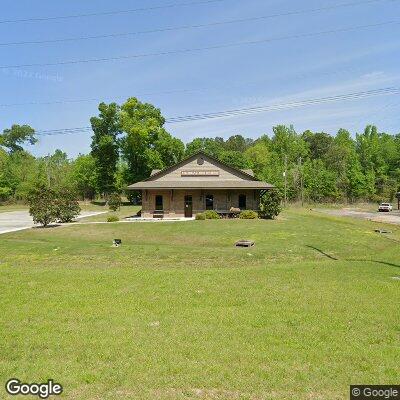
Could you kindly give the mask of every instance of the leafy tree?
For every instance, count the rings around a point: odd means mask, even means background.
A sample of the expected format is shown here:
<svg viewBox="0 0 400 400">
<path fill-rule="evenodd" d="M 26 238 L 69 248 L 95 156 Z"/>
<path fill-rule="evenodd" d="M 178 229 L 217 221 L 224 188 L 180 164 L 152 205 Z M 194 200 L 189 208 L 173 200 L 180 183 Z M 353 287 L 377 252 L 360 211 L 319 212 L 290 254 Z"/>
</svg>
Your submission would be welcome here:
<svg viewBox="0 0 400 400">
<path fill-rule="evenodd" d="M 146 179 L 150 174 L 152 169 L 161 169 L 174 163 L 182 158 L 183 152 L 183 145 L 179 139 L 173 138 L 163 127 L 165 120 L 159 109 L 148 103 L 141 103 L 137 98 L 130 98 L 121 106 L 121 126 L 125 135 L 121 140 L 121 149 L 123 157 L 128 166 L 126 180 L 131 183 Z"/>
<path fill-rule="evenodd" d="M 307 196 L 312 200 L 315 201 L 331 200 L 332 201 L 336 200 L 339 196 L 337 189 L 336 175 L 334 171 L 327 169 L 321 159 L 316 159 L 312 160 L 307 160 L 304 165 L 304 184 Z"/>
<path fill-rule="evenodd" d="M 31 190 L 28 197 L 29 211 L 30 215 L 32 216 L 35 223 L 39 223 L 46 227 L 51 223 L 56 221 L 57 219 L 56 197 L 56 193 L 53 189 L 43 184 L 42 184 L 32 189 Z"/>
<path fill-rule="evenodd" d="M 81 210 L 78 202 L 76 193 L 65 187 L 58 190 L 55 194 L 55 214 L 56 220 L 63 223 L 70 222 L 74 219 L 80 214 Z"/>
<path fill-rule="evenodd" d="M 185 156 L 189 156 L 198 152 L 198 151 L 202 151 L 207 154 L 213 157 L 218 159 L 224 150 L 224 143 L 223 139 L 219 138 L 214 139 L 212 138 L 196 138 L 186 145 Z"/>
<path fill-rule="evenodd" d="M 256 143 L 252 146 L 247 149 L 245 153 L 245 157 L 247 160 L 249 166 L 254 172 L 256 176 L 261 176 L 262 172 L 267 166 L 270 161 L 270 152 L 268 147 L 265 143 L 260 141 Z"/>
<path fill-rule="evenodd" d="M 98 117 L 92 117 L 90 120 L 93 132 L 91 148 L 91 154 L 95 161 L 96 169 L 97 186 L 100 193 L 106 196 L 115 189 L 115 176 L 117 168 L 117 164 L 119 157 L 119 145 L 118 136 L 121 132 L 120 111 L 120 107 L 115 103 L 108 104 L 102 103 L 98 106 L 99 112 Z"/>
<path fill-rule="evenodd" d="M 261 218 L 272 219 L 279 215 L 282 209 L 281 205 L 282 199 L 281 193 L 277 188 L 272 190 L 268 190 L 261 196 L 260 203 L 260 208 L 259 215 Z"/>
<path fill-rule="evenodd" d="M 9 129 L 5 129 L 1 135 L 0 133 L 0 146 L 6 147 L 12 153 L 19 151 L 23 151 L 23 147 L 21 145 L 25 143 L 28 143 L 32 145 L 37 142 L 35 135 L 35 130 L 28 125 L 19 125 L 15 124 Z"/>
<path fill-rule="evenodd" d="M 310 153 L 310 157 L 313 159 L 323 159 L 329 151 L 333 144 L 334 140 L 331 136 L 326 133 L 322 132 L 312 133 L 311 131 L 307 131 L 303 134 L 303 138 L 306 144 L 308 145 Z"/>
<path fill-rule="evenodd" d="M 119 209 L 122 203 L 122 201 L 121 197 L 119 193 L 112 193 L 109 198 L 108 201 L 108 203 L 110 210 L 115 211 Z"/>
<path fill-rule="evenodd" d="M 244 138 L 242 135 L 234 135 L 230 137 L 225 141 L 224 146 L 225 150 L 229 151 L 244 152 L 253 144 L 253 140 Z"/>
<path fill-rule="evenodd" d="M 232 167 L 240 169 L 245 169 L 249 167 L 249 164 L 244 154 L 244 153 L 237 151 L 223 151 L 219 156 L 220 161 L 221 161 L 227 164 Z"/>
<path fill-rule="evenodd" d="M 96 191 L 97 180 L 96 167 L 96 162 L 94 158 L 91 154 L 86 155 L 79 155 L 72 163 L 68 179 L 70 186 L 75 188 L 80 195 L 82 199 L 93 199 L 95 195 Z"/>
</svg>

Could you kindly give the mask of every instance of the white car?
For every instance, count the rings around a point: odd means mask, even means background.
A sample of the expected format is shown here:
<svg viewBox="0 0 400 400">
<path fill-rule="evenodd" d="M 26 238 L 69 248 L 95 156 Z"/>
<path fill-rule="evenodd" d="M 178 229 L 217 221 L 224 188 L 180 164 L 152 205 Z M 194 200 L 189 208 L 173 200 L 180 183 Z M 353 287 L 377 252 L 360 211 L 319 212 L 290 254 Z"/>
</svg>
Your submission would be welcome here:
<svg viewBox="0 0 400 400">
<path fill-rule="evenodd" d="M 381 212 L 389 212 L 393 210 L 393 208 L 391 204 L 389 203 L 381 203 L 379 206 L 378 211 Z"/>
</svg>

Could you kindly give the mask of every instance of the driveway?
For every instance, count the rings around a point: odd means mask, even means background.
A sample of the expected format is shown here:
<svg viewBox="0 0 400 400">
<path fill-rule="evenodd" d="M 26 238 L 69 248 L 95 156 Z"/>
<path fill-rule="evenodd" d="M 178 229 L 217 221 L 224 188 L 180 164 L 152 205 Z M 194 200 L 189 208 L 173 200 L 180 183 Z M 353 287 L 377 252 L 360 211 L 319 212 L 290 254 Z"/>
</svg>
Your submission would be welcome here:
<svg viewBox="0 0 400 400">
<path fill-rule="evenodd" d="M 11 212 L 4 212 L 0 213 L 0 234 L 22 230 L 30 228 L 35 226 L 31 217 L 28 211 L 13 211 Z M 106 212 L 92 212 L 82 211 L 78 218 L 88 217 L 89 216 L 101 214 Z"/>
<path fill-rule="evenodd" d="M 343 209 L 315 209 L 315 211 L 322 212 L 326 213 L 330 215 L 339 216 L 358 218 L 364 219 L 376 222 L 400 225 L 400 210 L 393 210 L 393 212 L 384 213 L 384 212 L 378 213 L 380 212 L 370 212 L 352 209 L 350 208 L 345 208 Z"/>
</svg>

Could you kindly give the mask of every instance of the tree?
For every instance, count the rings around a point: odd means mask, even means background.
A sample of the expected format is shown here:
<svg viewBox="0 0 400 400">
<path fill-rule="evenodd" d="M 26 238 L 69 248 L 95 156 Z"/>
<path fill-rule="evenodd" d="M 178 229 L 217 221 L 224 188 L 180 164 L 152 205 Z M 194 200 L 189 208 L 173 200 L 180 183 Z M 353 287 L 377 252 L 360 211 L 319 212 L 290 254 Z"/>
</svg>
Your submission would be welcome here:
<svg viewBox="0 0 400 400">
<path fill-rule="evenodd" d="M 122 203 L 122 201 L 121 197 L 119 193 L 112 193 L 109 198 L 108 203 L 110 210 L 115 211 L 119 209 Z"/>
<path fill-rule="evenodd" d="M 10 153 L 13 153 L 19 151 L 23 151 L 23 147 L 21 145 L 25 143 L 28 143 L 32 145 L 37 142 L 35 135 L 35 130 L 28 125 L 19 125 L 15 124 L 9 129 L 5 129 L 1 135 L 0 133 L 0 145 L 9 149 Z"/>
<path fill-rule="evenodd" d="M 152 169 L 160 169 L 178 162 L 182 158 L 184 146 L 180 140 L 172 137 L 163 127 L 165 120 L 159 109 L 151 104 L 145 103 L 141 103 L 137 98 L 129 98 L 121 107 L 121 127 L 124 135 L 121 141 L 121 147 L 122 155 L 128 166 L 126 173 L 126 180 L 131 183 L 146 179 L 150 174 Z"/>
<path fill-rule="evenodd" d="M 278 216 L 282 209 L 281 205 L 282 199 L 282 195 L 278 189 L 267 190 L 261 197 L 260 202 L 260 207 L 259 216 L 262 218 L 273 219 Z"/>
<path fill-rule="evenodd" d="M 96 167 L 96 162 L 94 158 L 91 154 L 86 155 L 80 155 L 73 161 L 69 175 L 68 180 L 70 182 L 70 186 L 75 188 L 80 195 L 82 199 L 93 199 L 95 195 L 96 191 L 97 180 Z"/>
<path fill-rule="evenodd" d="M 322 132 L 313 133 L 310 131 L 306 131 L 303 135 L 303 139 L 308 146 L 310 151 L 310 157 L 313 159 L 324 159 L 333 144 L 334 140 L 328 133 Z"/>
<path fill-rule="evenodd" d="M 39 223 L 46 227 L 51 223 L 56 221 L 57 219 L 56 198 L 56 194 L 54 190 L 44 184 L 41 184 L 31 190 L 28 197 L 29 211 L 30 215 L 32 216 L 35 223 Z"/>
<path fill-rule="evenodd" d="M 77 200 L 76 192 L 75 194 L 71 189 L 64 187 L 58 190 L 55 194 L 55 214 L 56 220 L 62 223 L 70 222 L 77 217 L 80 213 L 81 209 Z"/>
<path fill-rule="evenodd" d="M 334 171 L 327 169 L 321 159 L 315 159 L 313 160 L 308 160 L 304 163 L 304 167 L 303 171 L 304 175 L 304 185 L 308 198 L 314 201 L 335 201 L 339 196 L 337 189 L 336 175 Z"/>
<path fill-rule="evenodd" d="M 219 138 L 214 139 L 212 138 L 196 138 L 186 145 L 186 149 L 185 154 L 187 157 L 200 151 L 202 151 L 207 154 L 213 157 L 218 159 L 224 150 L 224 143 L 223 139 Z"/>
<path fill-rule="evenodd" d="M 74 193 L 67 188 L 60 188 L 56 190 L 43 183 L 31 189 L 28 196 L 29 212 L 35 223 L 39 223 L 46 227 L 51 223 L 56 221 L 63 222 L 71 222 L 80 212 L 80 208 Z"/>
<path fill-rule="evenodd" d="M 91 124 L 94 134 L 92 137 L 91 154 L 95 161 L 97 185 L 99 192 L 106 196 L 110 193 L 115 190 L 115 177 L 119 155 L 119 145 L 118 136 L 121 132 L 120 113 L 120 107 L 115 103 L 108 104 L 102 103 L 98 106 L 99 111 L 99 115 L 90 119 Z"/>
<path fill-rule="evenodd" d="M 247 149 L 245 153 L 245 158 L 246 158 L 250 168 L 252 169 L 257 177 L 261 175 L 262 172 L 266 167 L 270 161 L 270 152 L 267 145 L 262 141 L 256 143 L 252 146 Z"/>
<path fill-rule="evenodd" d="M 232 167 L 240 169 L 245 169 L 249 167 L 249 165 L 244 153 L 237 151 L 223 151 L 219 156 L 219 160 Z"/>
</svg>

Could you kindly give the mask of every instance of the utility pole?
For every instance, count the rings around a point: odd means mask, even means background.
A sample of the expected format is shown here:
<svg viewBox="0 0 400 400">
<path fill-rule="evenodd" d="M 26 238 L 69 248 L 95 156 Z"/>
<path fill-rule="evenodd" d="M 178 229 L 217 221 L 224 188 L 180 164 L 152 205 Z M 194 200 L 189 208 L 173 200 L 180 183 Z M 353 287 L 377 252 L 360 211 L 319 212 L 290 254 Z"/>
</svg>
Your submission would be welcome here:
<svg viewBox="0 0 400 400">
<path fill-rule="evenodd" d="M 284 175 L 284 204 L 286 208 L 287 200 L 287 156 L 285 153 Z"/>
</svg>

